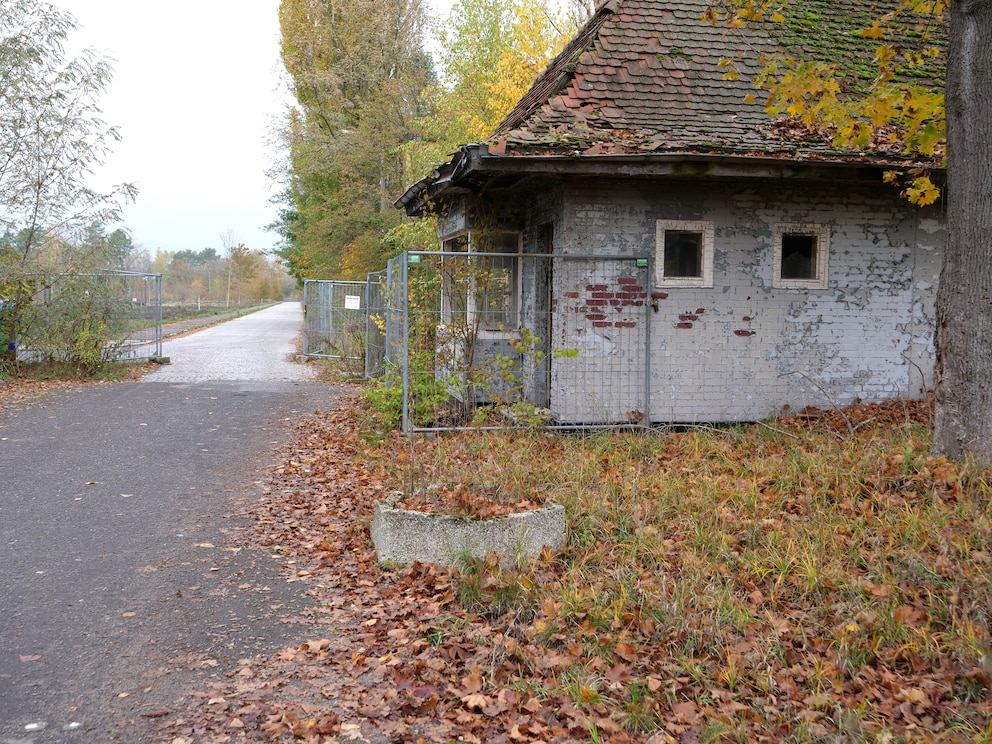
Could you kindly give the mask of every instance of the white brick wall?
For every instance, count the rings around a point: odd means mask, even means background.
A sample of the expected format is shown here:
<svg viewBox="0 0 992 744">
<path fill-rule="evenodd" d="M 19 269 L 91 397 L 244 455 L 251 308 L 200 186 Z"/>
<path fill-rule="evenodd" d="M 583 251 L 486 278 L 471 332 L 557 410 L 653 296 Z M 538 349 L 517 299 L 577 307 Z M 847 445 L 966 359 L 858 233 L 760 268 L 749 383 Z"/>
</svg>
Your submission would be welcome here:
<svg viewBox="0 0 992 744">
<path fill-rule="evenodd" d="M 591 263 L 573 262 L 555 270 L 555 347 L 580 349 L 579 357 L 552 361 L 552 407 L 563 421 L 594 423 L 644 408 L 645 373 L 649 378 L 651 419 L 672 422 L 755 420 L 765 418 L 787 405 L 797 408 L 917 396 L 929 385 L 933 364 L 933 306 L 944 234 L 939 215 L 912 206 L 881 185 L 819 186 L 815 183 L 763 184 L 623 183 L 595 184 L 565 185 L 555 235 L 555 254 L 653 255 L 656 219 L 714 221 L 714 288 L 665 288 L 656 313 L 648 305 L 623 307 L 623 320 L 637 323 L 632 327 L 590 320 L 582 309 L 593 292 L 585 288 L 603 285 L 616 296 L 621 274 L 631 275 L 631 261 L 602 263 L 599 277 L 590 274 Z M 827 290 L 772 289 L 773 230 L 778 222 L 830 224 L 832 236 Z M 581 297 L 565 297 L 581 286 Z M 649 357 L 642 353 L 650 333 Z"/>
</svg>

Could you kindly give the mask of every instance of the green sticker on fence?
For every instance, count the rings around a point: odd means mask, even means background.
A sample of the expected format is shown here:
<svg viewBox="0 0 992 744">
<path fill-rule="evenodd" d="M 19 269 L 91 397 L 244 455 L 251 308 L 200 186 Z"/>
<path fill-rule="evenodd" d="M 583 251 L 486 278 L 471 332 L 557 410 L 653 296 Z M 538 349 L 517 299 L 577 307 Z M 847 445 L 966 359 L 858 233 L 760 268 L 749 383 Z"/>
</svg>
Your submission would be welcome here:
<svg viewBox="0 0 992 744">
<path fill-rule="evenodd" d="M 408 264 L 419 264 L 421 261 L 421 256 L 412 254 L 408 256 Z"/>
</svg>

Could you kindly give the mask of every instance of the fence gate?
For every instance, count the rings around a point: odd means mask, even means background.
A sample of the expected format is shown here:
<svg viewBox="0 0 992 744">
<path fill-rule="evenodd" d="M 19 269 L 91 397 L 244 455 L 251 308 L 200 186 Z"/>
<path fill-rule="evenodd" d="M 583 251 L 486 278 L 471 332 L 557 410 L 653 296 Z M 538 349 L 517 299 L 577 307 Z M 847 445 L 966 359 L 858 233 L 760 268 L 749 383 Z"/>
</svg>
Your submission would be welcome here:
<svg viewBox="0 0 992 744">
<path fill-rule="evenodd" d="M 23 312 L 19 317 L 15 338 L 3 338 L 4 345 L 16 350 L 17 358 L 25 360 L 63 360 L 79 345 L 100 344 L 101 348 L 92 349 L 106 362 L 156 358 L 162 355 L 163 332 L 162 321 L 162 274 L 121 271 L 105 271 L 85 274 L 66 274 L 58 276 L 26 275 L 22 277 L 32 289 Z"/>
<path fill-rule="evenodd" d="M 379 315 L 385 326 L 385 359 L 401 374 L 405 431 L 424 431 L 464 427 L 494 427 L 527 424 L 569 429 L 650 423 L 649 390 L 651 334 L 650 257 L 606 255 L 568 255 L 443 252 L 407 253 L 390 261 L 386 276 L 386 303 Z"/>
<path fill-rule="evenodd" d="M 118 271 L 99 275 L 100 280 L 113 286 L 119 294 L 120 300 L 117 306 L 116 319 L 126 329 L 121 335 L 121 342 L 117 351 L 118 359 L 138 360 L 160 357 L 162 353 L 163 335 L 162 302 L 162 274 Z"/>
<path fill-rule="evenodd" d="M 366 282 L 347 281 L 305 280 L 303 297 L 304 319 L 303 356 L 345 359 L 365 359 L 367 288 Z"/>
</svg>

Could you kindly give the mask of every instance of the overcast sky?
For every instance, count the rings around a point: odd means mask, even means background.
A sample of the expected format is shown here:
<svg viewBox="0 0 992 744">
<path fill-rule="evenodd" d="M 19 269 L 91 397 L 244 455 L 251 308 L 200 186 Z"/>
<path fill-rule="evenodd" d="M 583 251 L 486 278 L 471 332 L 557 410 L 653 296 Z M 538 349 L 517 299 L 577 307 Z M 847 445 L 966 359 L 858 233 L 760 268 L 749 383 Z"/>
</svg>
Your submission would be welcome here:
<svg viewBox="0 0 992 744">
<path fill-rule="evenodd" d="M 251 248 L 268 250 L 277 243 L 277 235 L 263 229 L 276 218 L 276 208 L 267 202 L 281 188 L 265 175 L 283 156 L 273 140 L 273 127 L 283 119 L 290 101 L 279 56 L 278 0 L 173 0 L 151 3 L 129 0 L 48 0 L 76 17 L 80 27 L 70 38 L 70 54 L 87 47 L 114 59 L 115 79 L 101 100 L 106 123 L 118 126 L 123 137 L 93 183 L 97 186 L 133 181 L 141 191 L 136 202 L 126 207 L 123 224 L 131 231 L 135 244 L 154 254 L 157 247 L 172 252 L 183 250 L 223 249 L 229 236 Z M 454 0 L 435 0 L 429 4 L 446 16 Z"/>
<path fill-rule="evenodd" d="M 126 207 L 123 224 L 132 231 L 134 242 L 153 253 L 157 247 L 170 251 L 222 248 L 222 234 L 253 248 L 270 249 L 277 237 L 262 229 L 275 218 L 275 210 L 266 200 L 279 189 L 265 175 L 280 153 L 271 143 L 273 126 L 286 110 L 287 94 L 281 82 L 279 55 L 278 0 L 171 0 L 162 4 L 128 0 L 50 0 L 76 17 L 80 27 L 70 39 L 73 49 L 88 47 L 114 59 L 115 78 L 102 100 L 105 121 L 118 126 L 123 137 L 93 183 L 135 182 L 140 190 L 137 202 Z"/>
</svg>

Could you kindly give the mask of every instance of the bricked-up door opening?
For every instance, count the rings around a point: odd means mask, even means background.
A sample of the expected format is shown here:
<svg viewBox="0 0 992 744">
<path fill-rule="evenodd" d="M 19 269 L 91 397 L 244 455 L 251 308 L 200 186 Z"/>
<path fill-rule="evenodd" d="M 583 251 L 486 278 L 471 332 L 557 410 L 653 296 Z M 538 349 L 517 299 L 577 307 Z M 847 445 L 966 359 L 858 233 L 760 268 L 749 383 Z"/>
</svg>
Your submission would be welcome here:
<svg viewBox="0 0 992 744">
<path fill-rule="evenodd" d="M 558 424 L 585 425 L 650 422 L 648 378 L 651 313 L 650 303 L 651 269 L 649 259 L 628 257 L 556 256 L 554 272 L 554 287 L 550 407 Z"/>
</svg>

